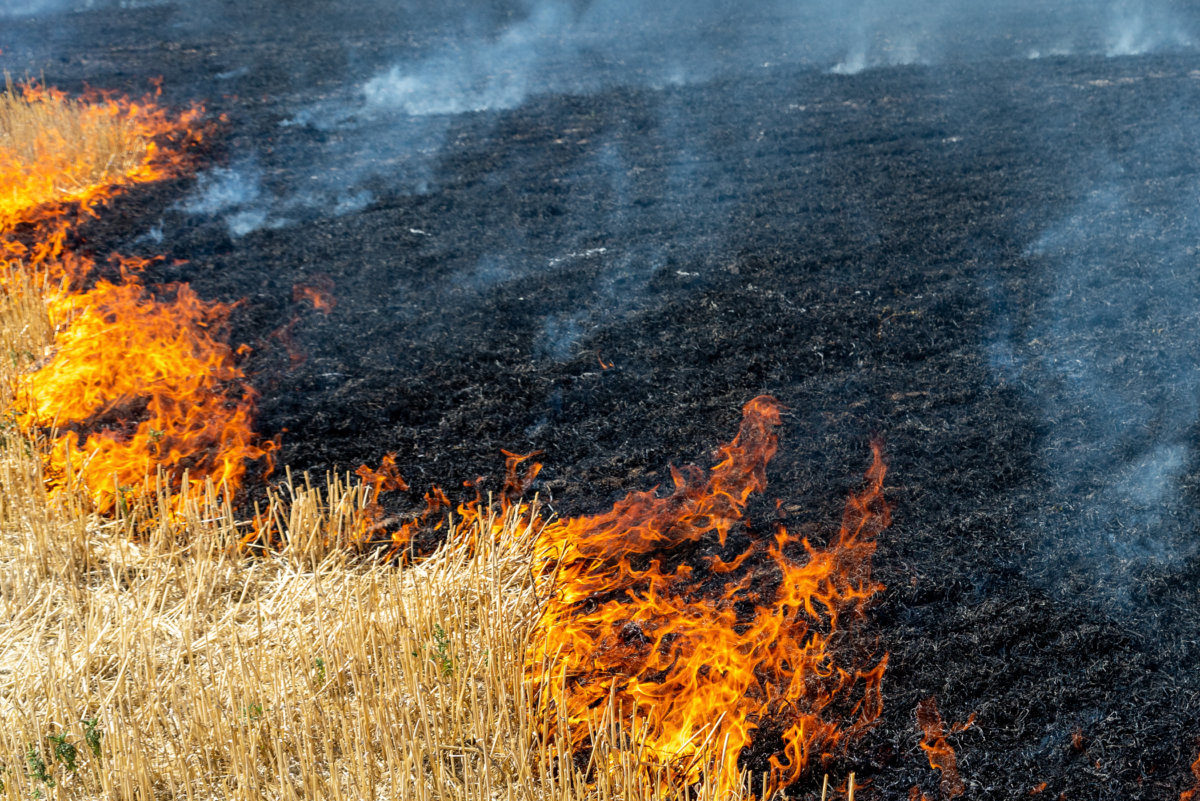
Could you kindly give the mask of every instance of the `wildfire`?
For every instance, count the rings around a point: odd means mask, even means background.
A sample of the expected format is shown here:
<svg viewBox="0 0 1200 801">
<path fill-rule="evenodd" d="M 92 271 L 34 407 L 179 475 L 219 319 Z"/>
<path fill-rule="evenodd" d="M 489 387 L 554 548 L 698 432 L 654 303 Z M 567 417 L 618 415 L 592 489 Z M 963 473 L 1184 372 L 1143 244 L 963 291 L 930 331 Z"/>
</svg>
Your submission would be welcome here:
<svg viewBox="0 0 1200 801">
<path fill-rule="evenodd" d="M 926 752 L 931 768 L 941 772 L 940 788 L 943 798 L 951 799 L 963 794 L 965 787 L 957 769 L 957 758 L 954 750 L 946 740 L 947 731 L 939 712 L 935 698 L 931 697 L 920 702 L 916 710 L 917 721 L 924 735 L 919 747 Z M 948 731 L 952 734 L 962 732 L 974 725 L 973 713 L 965 723 L 952 725 Z"/>
<path fill-rule="evenodd" d="M 16 87 L 9 84 L 6 92 L 0 93 L 0 232 L 8 234 L 16 223 L 49 221 L 69 205 L 88 209 L 112 196 L 118 187 L 157 180 L 177 173 L 186 163 L 185 146 L 200 139 L 203 132 L 197 124 L 202 112 L 196 107 L 174 118 L 149 98 L 137 103 L 124 98 L 98 97 L 75 101 L 62 92 L 32 84 Z M 59 209 L 45 209 L 48 204 L 58 205 Z"/>
<path fill-rule="evenodd" d="M 885 470 L 877 444 L 864 493 L 849 499 L 840 530 L 824 548 L 783 529 L 735 554 L 724 554 L 732 533 L 744 537 L 743 515 L 750 496 L 766 489 L 765 467 L 775 453 L 782 406 L 770 397 L 759 397 L 747 404 L 737 437 L 719 450 L 720 462 L 708 472 L 695 467 L 673 471 L 674 491 L 662 498 L 653 491 L 632 493 L 604 514 L 549 523 L 539 540 L 538 557 L 543 567 L 557 566 L 556 591 L 545 608 L 527 662 L 530 678 L 541 690 L 542 709 L 564 722 L 574 750 L 585 753 L 593 736 L 613 718 L 624 721 L 642 763 L 674 785 L 694 782 L 705 764 L 715 767 L 721 787 L 733 787 L 751 752 L 765 756 L 771 789 L 794 783 L 814 758 L 827 759 L 876 720 L 883 708 L 880 687 L 887 659 L 854 662 L 848 655 L 847 624 L 882 587 L 869 576 L 876 535 L 890 522 L 881 494 Z"/>
<path fill-rule="evenodd" d="M 45 474 L 52 495 L 79 481 L 99 512 L 110 512 L 133 494 L 145 491 L 159 468 L 169 472 L 175 500 L 202 492 L 208 480 L 232 494 L 240 485 L 248 460 L 269 458 L 271 443 L 257 444 L 250 427 L 256 400 L 222 335 L 231 306 L 203 301 L 185 284 L 149 287 L 140 280 L 144 261 L 114 257 L 121 283 L 94 279 L 95 261 L 70 247 L 73 231 L 96 207 L 126 186 L 174 175 L 188 166 L 187 150 L 202 138 L 198 108 L 173 117 L 149 99 L 141 102 L 101 97 L 76 102 L 55 91 L 27 85 L 18 92 L 11 87 L 0 99 L 0 271 L 3 288 L 11 295 L 30 285 L 41 286 L 54 336 L 43 358 L 17 380 L 16 419 L 27 433 L 47 437 Z"/>
</svg>

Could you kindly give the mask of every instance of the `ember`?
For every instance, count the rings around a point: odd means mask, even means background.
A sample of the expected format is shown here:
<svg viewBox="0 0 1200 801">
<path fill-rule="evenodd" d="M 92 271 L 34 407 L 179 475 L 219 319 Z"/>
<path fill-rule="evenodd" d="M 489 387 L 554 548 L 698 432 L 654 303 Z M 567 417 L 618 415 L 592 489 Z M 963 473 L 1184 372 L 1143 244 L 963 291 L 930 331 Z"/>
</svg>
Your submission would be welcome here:
<svg viewBox="0 0 1200 801">
<path fill-rule="evenodd" d="M 776 451 L 781 405 L 770 397 L 759 397 L 747 404 L 737 437 L 720 449 L 721 461 L 707 473 L 695 467 L 673 471 L 675 489 L 663 498 L 652 491 L 631 494 L 604 514 L 550 523 L 537 544 L 542 565 L 559 565 L 555 594 L 546 607 L 527 662 L 531 680 L 541 688 L 543 709 L 565 721 L 572 747 L 584 751 L 609 714 L 630 722 L 632 739 L 648 771 L 660 771 L 672 783 L 696 781 L 701 766 L 714 760 L 721 787 L 733 788 L 750 752 L 767 749 L 771 789 L 795 783 L 812 761 L 828 759 L 875 721 L 882 709 L 880 686 L 888 656 L 866 664 L 849 656 L 846 630 L 881 586 L 869 578 L 876 536 L 889 522 L 888 510 L 881 496 L 885 467 L 877 444 L 865 491 L 849 500 L 840 531 L 822 548 L 781 528 L 771 538 L 730 556 L 722 555 L 733 531 L 741 526 L 749 497 L 766 489 L 765 467 Z"/>
<path fill-rule="evenodd" d="M 1195 786 L 1191 789 L 1183 791 L 1180 797 L 1180 801 L 1194 801 L 1200 794 L 1200 755 L 1198 755 L 1195 761 L 1191 766 L 1191 770 L 1195 780 Z"/>
<path fill-rule="evenodd" d="M 311 304 L 314 310 L 323 314 L 328 315 L 336 305 L 336 299 L 333 295 L 333 281 L 327 276 L 320 276 L 308 283 L 298 283 L 293 288 L 293 298 L 295 302 L 305 301 Z"/>
<path fill-rule="evenodd" d="M 935 698 L 931 697 L 920 702 L 916 710 L 917 721 L 923 733 L 923 738 L 919 746 L 928 756 L 930 767 L 941 772 L 940 791 L 944 799 L 951 799 L 963 794 L 965 787 L 957 769 L 957 758 L 954 750 L 946 740 L 946 735 L 964 731 L 972 726 L 974 722 L 973 713 L 965 723 L 955 724 L 947 731 L 939 712 Z"/>
</svg>

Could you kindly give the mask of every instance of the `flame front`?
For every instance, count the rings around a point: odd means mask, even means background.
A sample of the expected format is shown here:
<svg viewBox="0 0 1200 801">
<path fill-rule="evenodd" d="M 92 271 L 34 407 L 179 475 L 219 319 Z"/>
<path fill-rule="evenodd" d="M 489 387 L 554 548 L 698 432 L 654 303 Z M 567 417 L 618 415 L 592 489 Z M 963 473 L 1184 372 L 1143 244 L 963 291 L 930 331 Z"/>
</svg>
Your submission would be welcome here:
<svg viewBox="0 0 1200 801">
<path fill-rule="evenodd" d="M 574 750 L 582 754 L 613 712 L 629 726 L 642 763 L 677 786 L 697 780 L 703 765 L 715 763 L 720 786 L 734 788 L 751 752 L 765 755 L 772 789 L 794 783 L 813 759 L 831 758 L 847 740 L 874 723 L 882 709 L 880 686 L 888 657 L 848 663 L 847 620 L 861 616 L 864 604 L 883 587 L 869 578 L 876 535 L 889 523 L 888 510 L 881 497 L 885 470 L 877 444 L 865 491 L 848 502 L 841 527 L 825 548 L 784 530 L 725 559 L 721 554 L 735 530 L 745 531 L 743 515 L 751 495 L 766 489 L 765 467 L 775 453 L 782 406 L 770 397 L 758 397 L 746 405 L 738 436 L 720 449 L 720 462 L 707 473 L 695 467 L 673 471 L 674 491 L 664 498 L 652 491 L 631 494 L 604 514 L 549 523 L 540 539 L 537 554 L 542 566 L 557 566 L 556 591 L 544 610 L 527 662 L 530 678 L 540 689 L 542 709 L 564 722 Z"/>
<path fill-rule="evenodd" d="M 53 343 L 31 371 L 20 377 L 15 395 L 17 421 L 30 434 L 49 436 L 45 472 L 52 495 L 79 481 L 98 512 L 111 512 L 131 493 L 143 492 L 160 467 L 171 474 L 174 500 L 199 494 L 209 480 L 230 494 L 240 486 L 248 460 L 268 458 L 271 444 L 256 444 L 251 425 L 256 400 L 222 335 L 231 306 L 201 300 L 186 284 L 149 287 L 139 278 L 146 261 L 113 257 L 121 283 L 95 279 L 96 262 L 69 247 L 74 229 L 122 187 L 175 175 L 188 166 L 187 150 L 202 138 L 197 108 L 174 118 L 150 100 L 139 103 L 102 97 L 77 102 L 51 90 L 25 86 L 18 96 L 11 86 L 0 102 L 0 259 L 3 288 L 10 294 L 40 286 L 54 333 Z"/>
<path fill-rule="evenodd" d="M 195 108 L 173 117 L 149 98 L 137 103 L 123 98 L 97 97 L 78 102 L 53 89 L 30 84 L 0 92 L 0 231 L 7 237 L 17 223 L 49 222 L 73 206 L 89 209 L 112 196 L 119 187 L 158 180 L 179 173 L 187 164 L 185 148 L 202 138 L 203 131 L 198 125 L 202 110 Z M 43 236 L 38 244 L 49 244 L 51 237 Z M 44 234 L 54 233 L 53 225 Z M 21 254 L 5 253 L 5 258 Z"/>
</svg>

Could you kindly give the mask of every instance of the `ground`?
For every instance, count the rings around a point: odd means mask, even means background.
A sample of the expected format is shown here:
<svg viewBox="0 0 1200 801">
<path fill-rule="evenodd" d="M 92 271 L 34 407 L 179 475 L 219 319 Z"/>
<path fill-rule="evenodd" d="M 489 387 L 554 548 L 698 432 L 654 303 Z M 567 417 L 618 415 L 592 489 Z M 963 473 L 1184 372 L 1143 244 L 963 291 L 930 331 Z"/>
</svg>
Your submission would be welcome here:
<svg viewBox="0 0 1200 801">
<path fill-rule="evenodd" d="M 160 6 L 15 21 L 10 68 L 71 91 L 88 85 L 140 93 L 159 75 L 170 103 L 202 102 L 220 122 L 205 158 L 211 181 L 227 180 L 238 201 L 198 212 L 191 177 L 128 194 L 85 232 L 90 249 L 166 255 L 154 269 L 158 280 L 189 280 L 205 298 L 240 299 L 232 336 L 254 348 L 243 364 L 261 395 L 258 430 L 282 436 L 281 461 L 319 476 L 393 453 L 414 494 L 501 472 L 502 451 L 540 451 L 545 468 L 535 488 L 563 515 L 599 511 L 627 492 L 669 482 L 669 464 L 709 463 L 713 448 L 734 432 L 743 402 L 769 392 L 789 407 L 759 520 L 833 524 L 868 464 L 871 437 L 883 438 L 894 519 L 874 563 L 886 590 L 864 626 L 890 655 L 882 723 L 845 761 L 880 799 L 903 798 L 914 783 L 933 796 L 937 781 L 917 748 L 916 702 L 935 694 L 948 722 L 976 714 L 975 726 L 954 739 L 969 799 L 1021 798 L 1046 781 L 1045 798 L 1171 799 L 1185 788 L 1200 731 L 1200 551 L 1197 547 L 1197 377 L 1195 231 L 1200 55 L 1187 51 L 1112 58 L 1092 53 L 1032 59 L 995 57 L 884 67 L 843 76 L 801 61 L 773 63 L 731 57 L 699 80 L 663 80 L 652 64 L 638 78 L 528 95 L 511 107 L 414 119 L 366 113 L 350 77 L 378 75 L 407 53 L 426 54 L 450 33 L 395 12 L 383 21 L 343 18 L 324 26 L 249 3 L 205 24 Z M 326 316 L 292 295 L 295 285 L 327 286 L 337 304 Z"/>
</svg>

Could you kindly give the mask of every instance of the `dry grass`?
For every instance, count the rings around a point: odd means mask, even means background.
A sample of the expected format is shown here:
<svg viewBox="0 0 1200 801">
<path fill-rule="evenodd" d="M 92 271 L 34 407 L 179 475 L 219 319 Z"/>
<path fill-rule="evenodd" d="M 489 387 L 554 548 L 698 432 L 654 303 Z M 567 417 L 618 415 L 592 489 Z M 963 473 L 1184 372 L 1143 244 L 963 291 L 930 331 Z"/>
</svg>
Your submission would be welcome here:
<svg viewBox="0 0 1200 801">
<path fill-rule="evenodd" d="M 240 529 L 232 511 L 214 498 L 189 504 L 180 520 L 142 508 L 117 521 L 88 516 L 67 494 L 52 502 L 46 495 L 37 448 L 9 425 L 0 444 L 0 764 L 1 798 L 438 799 L 514 799 L 719 798 L 713 786 L 667 789 L 635 764 L 624 728 L 615 721 L 597 735 L 590 765 L 580 765 L 560 749 L 553 722 L 538 715 L 523 658 L 551 580 L 530 561 L 536 529 L 515 514 L 505 522 L 500 539 L 464 530 L 431 559 L 406 569 L 352 561 L 341 545 L 366 499 L 361 487 L 337 480 L 324 492 L 293 481 L 272 512 L 289 535 L 286 547 L 266 557 L 247 558 L 236 551 Z M 41 311 L 25 291 L 0 301 L 0 342 L 17 354 L 39 354 L 48 334 Z M 25 356 L 0 363 L 0 386 L 10 386 Z"/>
<path fill-rule="evenodd" d="M 547 688 L 531 682 L 526 660 L 542 606 L 553 590 L 553 566 L 535 564 L 533 546 L 539 532 L 527 517 L 486 518 L 453 530 L 442 550 L 416 566 L 401 569 L 352 558 L 349 548 L 369 499 L 360 483 L 333 476 L 322 490 L 289 475 L 281 495 L 264 513 L 284 543 L 267 555 L 246 557 L 237 546 L 247 527 L 212 490 L 176 509 L 162 491 L 112 520 L 89 513 L 81 492 L 46 493 L 41 443 L 29 441 L 9 412 L 0 414 L 0 799 L 385 799 L 607 801 L 611 799 L 712 799 L 749 797 L 748 785 L 720 791 L 707 779 L 687 788 L 664 786 L 661 768 L 637 764 L 636 727 L 608 715 L 594 733 L 587 763 L 564 751 L 563 723 L 536 712 Z M 81 104 L 52 93 L 25 95 L 10 86 L 0 96 L 0 229 L 42 203 L 96 200 L 115 182 L 153 177 L 156 163 L 146 136 L 167 117 L 126 103 Z M 7 253 L 0 289 L 0 411 L 12 408 L 19 375 L 46 357 L 54 335 L 40 287 L 30 283 L 19 247 Z"/>
<path fill-rule="evenodd" d="M 135 118 L 116 103 L 83 103 L 56 92 L 26 87 L 16 87 L 7 79 L 5 90 L 0 92 L 0 203 L 0 214 L 35 207 L 47 202 L 72 199 L 94 187 L 117 182 L 144 161 L 152 144 L 146 139 Z"/>
</svg>

